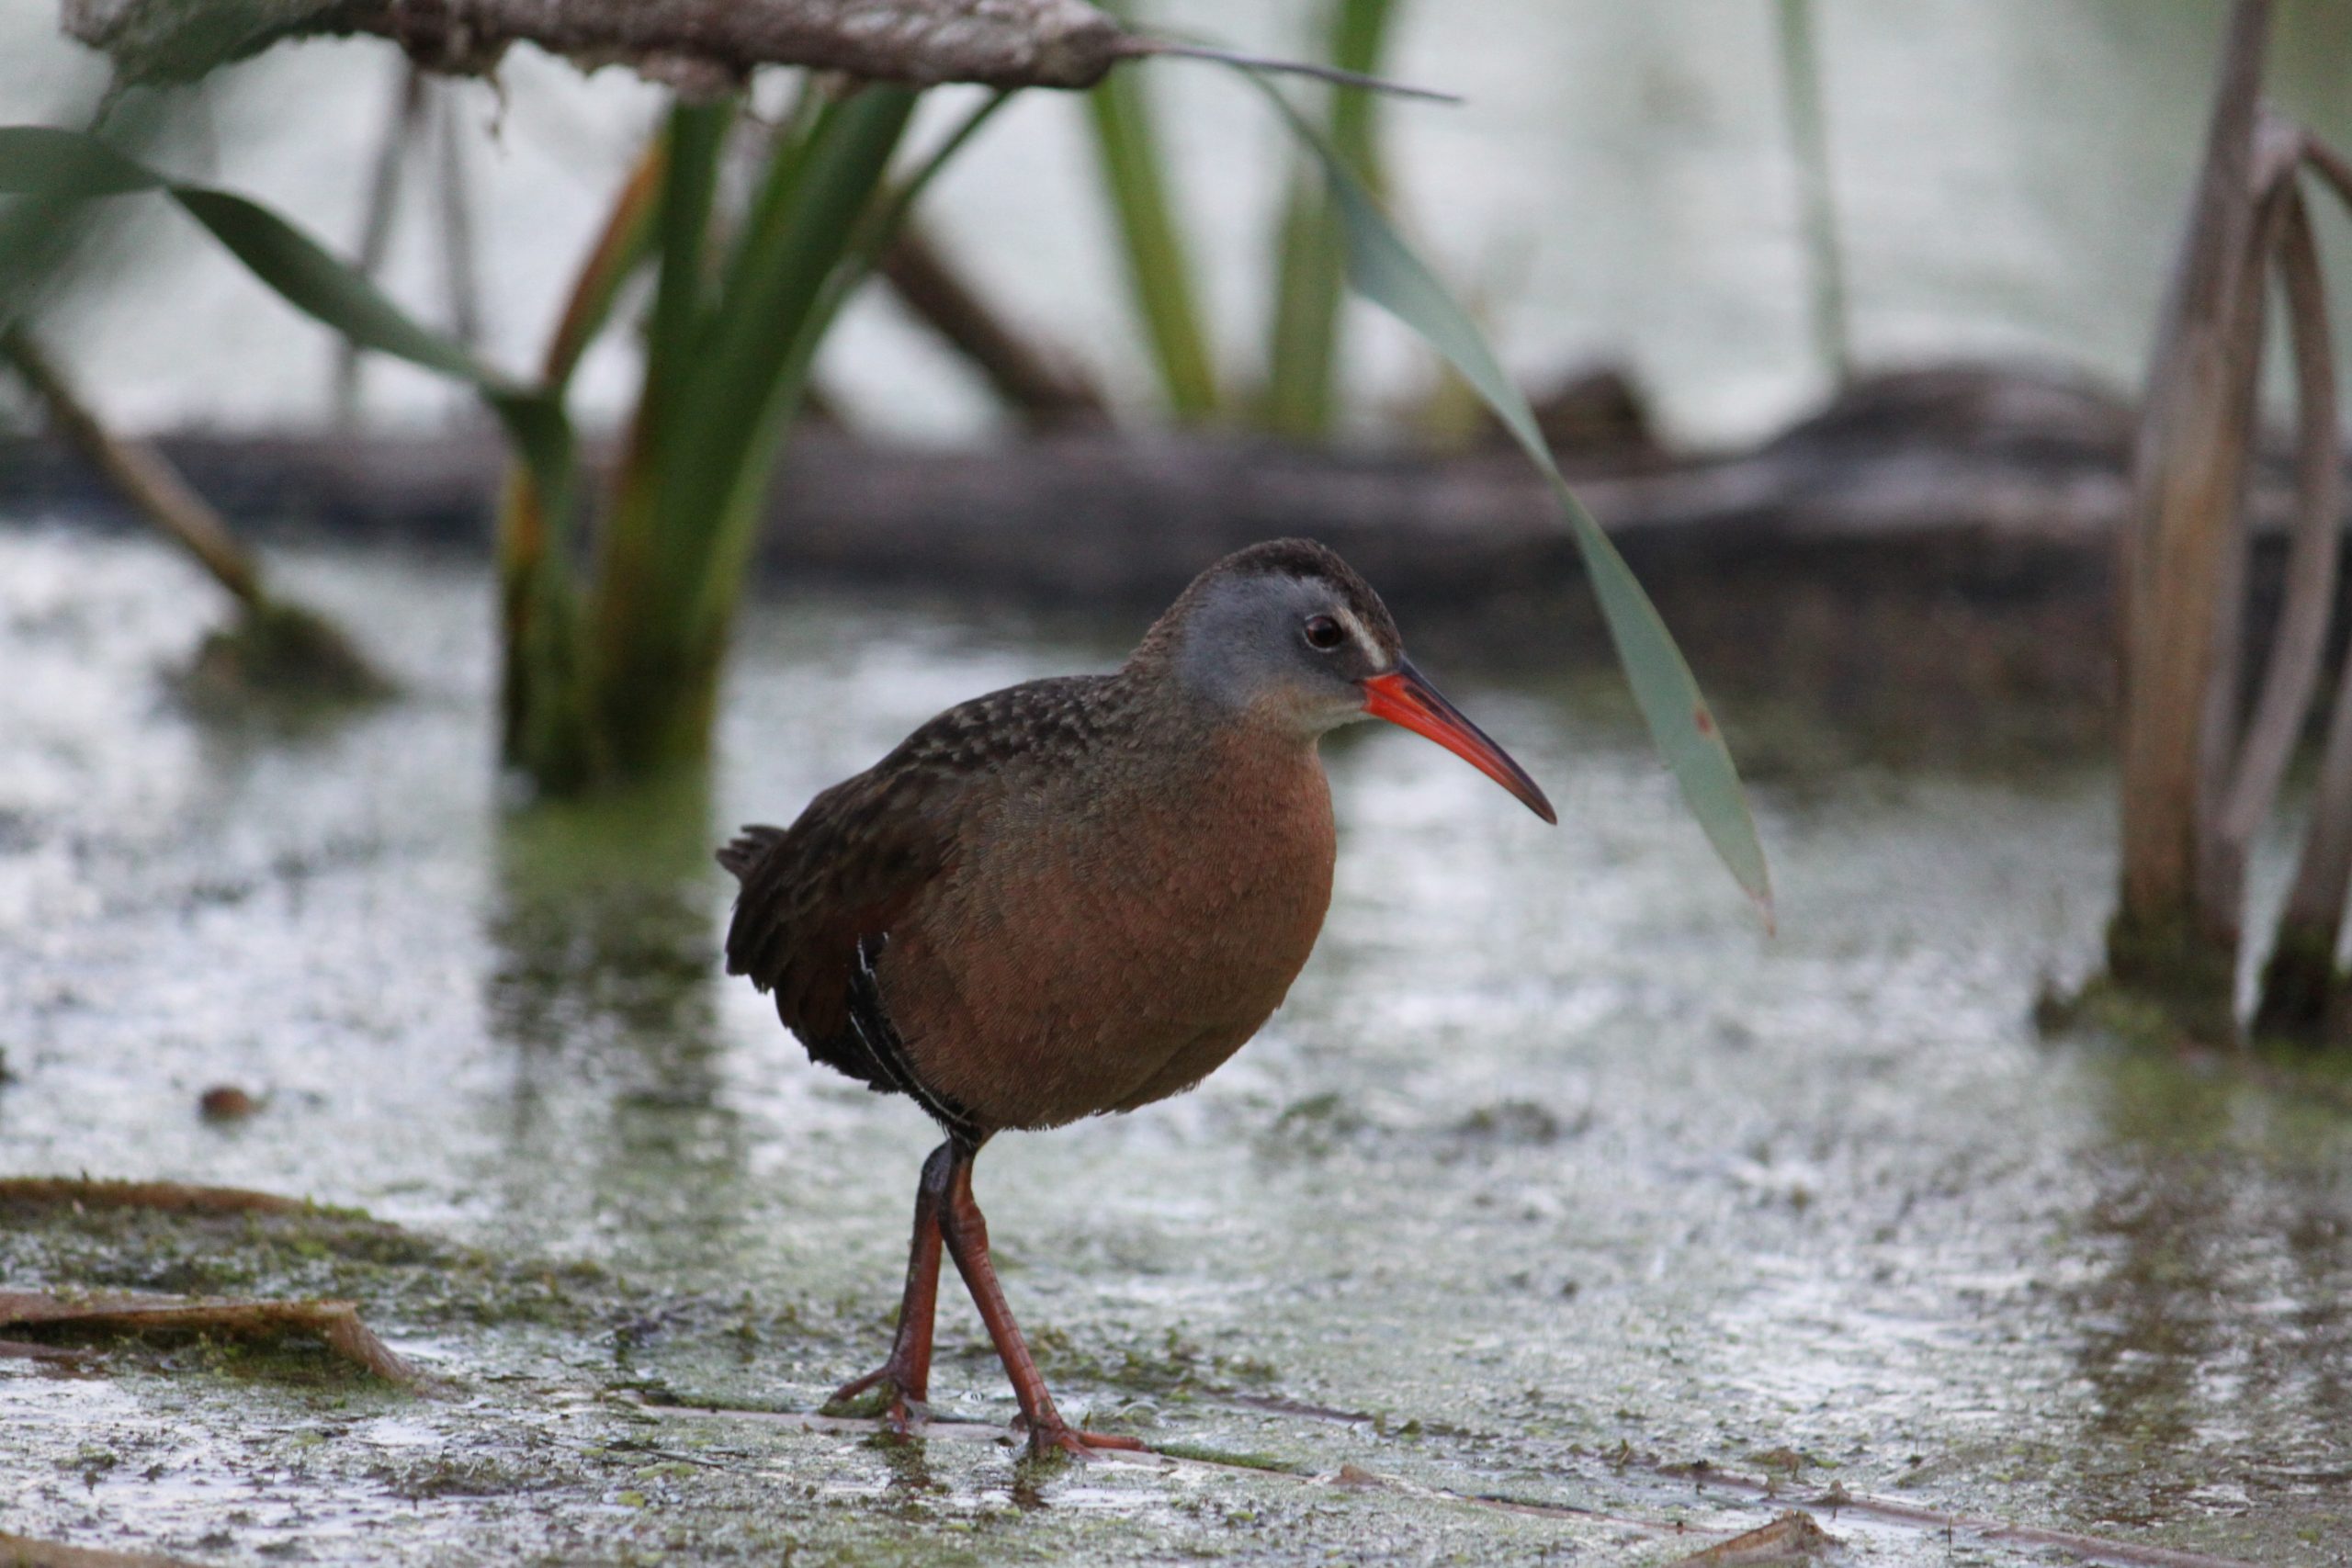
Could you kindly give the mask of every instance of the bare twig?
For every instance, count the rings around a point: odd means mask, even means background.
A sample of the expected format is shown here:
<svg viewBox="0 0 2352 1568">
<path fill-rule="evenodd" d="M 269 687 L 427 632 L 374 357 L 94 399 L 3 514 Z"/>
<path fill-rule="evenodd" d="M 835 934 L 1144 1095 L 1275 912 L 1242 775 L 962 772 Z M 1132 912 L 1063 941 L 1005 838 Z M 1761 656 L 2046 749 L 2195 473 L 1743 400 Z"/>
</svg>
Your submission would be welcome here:
<svg viewBox="0 0 2352 1568">
<path fill-rule="evenodd" d="M 2306 135 L 2303 145 L 2304 155 L 2310 164 L 2335 191 L 2347 207 L 2352 207 L 2352 159 L 2330 144 L 2316 138 Z"/>
<path fill-rule="evenodd" d="M 2336 987 L 2335 956 L 2348 892 L 2352 892 L 2352 659 L 2347 659 L 2330 716 L 2303 847 L 2278 920 L 2272 952 L 2265 965 L 2254 1027 L 2261 1034 L 2312 1038 L 2324 1028 Z M 2333 378 L 2327 385 L 2330 410 L 2323 460 L 2308 389 L 2303 391 L 2304 422 L 2299 477 L 2307 506 L 2323 504 L 2311 492 L 2324 486 L 2332 510 L 2331 536 L 2341 514 L 2341 458 L 2333 414 Z M 2302 148 L 2308 163 L 2347 205 L 2352 205 L 2352 164 L 2326 144 L 2306 135 Z M 2324 340 L 2328 328 L 2324 310 L 2317 312 L 2316 330 Z M 2290 294 L 2300 333 L 2306 307 L 2295 303 Z M 2312 258 L 2312 288 L 2316 288 L 2316 257 Z"/>
<path fill-rule="evenodd" d="M 462 127 L 452 88 L 445 86 L 438 96 L 435 127 L 441 158 L 438 186 L 444 271 L 453 334 L 469 349 L 479 346 L 483 334 L 481 294 L 476 262 L 471 180 L 462 138 Z"/>
<path fill-rule="evenodd" d="M 1106 417 L 1102 398 L 1083 374 L 1059 355 L 1021 335 L 976 292 L 922 227 L 909 220 L 880 260 L 879 271 L 901 301 L 977 368 L 1009 407 L 1039 423 L 1092 422 Z"/>
<path fill-rule="evenodd" d="M 23 327 L 12 325 L 0 333 L 0 353 L 35 391 L 60 434 L 123 492 L 145 516 L 187 548 L 223 588 L 250 608 L 266 603 L 258 566 L 232 536 L 223 520 L 153 446 L 110 433 Z"/>
<path fill-rule="evenodd" d="M 401 84 L 379 144 L 356 264 L 361 275 L 374 278 L 384 262 L 405 164 L 429 141 L 439 164 L 431 181 L 439 226 L 440 256 L 453 335 L 469 349 L 479 344 L 482 335 L 481 291 L 475 265 L 471 191 L 456 104 L 446 89 L 436 93 L 428 73 L 413 62 L 403 64 Z M 360 348 L 349 338 L 337 338 L 334 396 L 339 423 L 354 425 L 358 416 Z"/>
<path fill-rule="evenodd" d="M 109 54 L 126 79 L 187 79 L 297 36 L 370 34 L 396 40 L 426 70 L 486 74 L 514 42 L 526 41 L 590 68 L 618 62 L 681 85 L 723 90 L 761 64 L 794 64 L 917 85 L 965 80 L 1001 85 L 1088 86 L 1118 62 L 1126 34 L 1114 20 L 1081 0 L 297 0 L 249 9 L 247 26 L 225 37 L 220 6 L 212 0 L 64 0 L 66 31 Z"/>
<path fill-rule="evenodd" d="M 1808 1514 L 1792 1508 L 1762 1527 L 1678 1559 L 1667 1568 L 1781 1568 L 1836 1550 L 1845 1544 L 1821 1529 Z"/>
<path fill-rule="evenodd" d="M 2269 813 L 2316 689 L 2335 591 L 2343 517 L 2343 488 L 2334 357 L 2320 259 L 2306 206 L 2290 182 L 2285 187 L 2277 254 L 2285 293 L 2297 378 L 2299 435 L 2297 512 L 2284 577 L 2284 601 L 2261 691 L 2222 814 L 2222 834 L 2242 863 L 2255 832 Z"/>
<path fill-rule="evenodd" d="M 403 65 L 398 95 L 386 119 L 372 167 L 356 265 L 361 275 L 373 277 L 381 266 L 389 243 L 402 168 L 424 108 L 425 77 L 414 66 Z M 337 336 L 334 391 L 338 422 L 347 426 L 356 423 L 358 412 L 360 349 L 352 339 Z"/>
<path fill-rule="evenodd" d="M 2227 511 L 2215 519 L 2230 531 L 2217 570 L 2213 657 L 2205 694 L 2196 823 L 2198 855 L 2196 897 L 2205 932 L 2228 931 L 2233 952 L 2238 911 L 2243 908 L 2246 859 L 2253 832 L 2275 798 L 2278 779 L 2300 726 L 2302 710 L 2282 711 L 2296 695 L 2295 677 L 2305 677 L 2301 697 L 2305 707 L 2332 594 L 2294 606 L 2301 614 L 2281 617 L 2255 721 L 2242 726 L 2240 709 L 2245 574 L 2252 543 L 2243 522 L 2243 489 L 2227 495 Z M 2268 263 L 2283 247 L 2301 154 L 2301 130 L 2260 107 L 2251 134 L 2248 187 L 2252 213 L 2232 317 L 2236 333 L 2226 344 L 2241 373 L 2229 417 L 2240 422 L 2240 475 L 2257 437 L 2259 415 L 2256 394 L 2267 339 L 2264 331 Z M 2300 531 L 2295 541 L 2300 559 L 2334 544 Z M 2316 615 L 2316 634 L 2307 623 Z"/>
</svg>

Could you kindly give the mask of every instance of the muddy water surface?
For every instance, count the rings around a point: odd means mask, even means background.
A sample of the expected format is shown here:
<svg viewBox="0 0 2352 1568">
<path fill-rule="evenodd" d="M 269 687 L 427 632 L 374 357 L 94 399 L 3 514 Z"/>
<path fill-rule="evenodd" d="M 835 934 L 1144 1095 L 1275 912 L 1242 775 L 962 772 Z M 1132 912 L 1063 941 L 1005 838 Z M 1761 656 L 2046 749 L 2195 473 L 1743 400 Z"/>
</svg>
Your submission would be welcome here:
<svg viewBox="0 0 2352 1568">
<path fill-rule="evenodd" d="M 686 1404 L 804 1413 L 883 1348 L 926 1127 L 910 1109 L 812 1068 L 752 991 L 715 972 L 727 888 L 705 852 L 719 828 L 782 817 L 947 702 L 1030 674 L 1104 665 L 1132 627 L 1056 631 L 907 602 L 785 600 L 751 617 L 712 788 L 600 811 L 504 816 L 491 771 L 486 583 L 473 568 L 378 556 L 297 556 L 291 573 L 399 672 L 405 699 L 344 723 L 268 727 L 192 717 L 164 684 L 217 609 L 191 572 L 146 545 L 26 527 L 0 532 L 0 1170 L 173 1179 L 302 1194 L 373 1215 L 234 1224 L 21 1213 L 0 1234 L 0 1281 L 347 1295 L 434 1380 L 424 1395 L 384 1391 L 305 1354 L 174 1343 L 118 1349 L 85 1377 L 0 1359 L 0 1531 L 232 1562 L 1123 1560 L 1668 1562 L 1774 1509 L 1676 1467 L 1778 1473 L 1792 1496 L 1846 1492 L 2278 1564 L 2352 1562 L 2352 1114 L 2341 1091 L 2031 1029 L 2032 997 L 2086 964 L 2111 874 L 2111 782 L 2095 768 L 2016 780 L 1839 771 L 1758 789 L 1781 897 L 1778 937 L 1760 933 L 1618 711 L 1536 686 L 1456 681 L 1454 694 L 1550 788 L 1564 826 L 1549 831 L 1475 773 L 1403 734 L 1351 735 L 1329 751 L 1343 844 L 1335 911 L 1317 956 L 1270 1030 L 1198 1092 L 1139 1114 L 992 1145 L 978 1172 L 1008 1287 L 1067 1409 L 1191 1457 L 1170 1464 L 1035 1470 L 967 1428 L 910 1449 Z M 2048 1561 L 2030 1549 L 1840 1512 L 1850 1561 L 1927 1564 Z M 949 1301 L 934 1390 L 941 1415 L 1001 1426 L 1013 1409 L 968 1308 Z M 206 1123 L 197 1097 L 226 1082 L 264 1102 L 241 1123 Z"/>
</svg>

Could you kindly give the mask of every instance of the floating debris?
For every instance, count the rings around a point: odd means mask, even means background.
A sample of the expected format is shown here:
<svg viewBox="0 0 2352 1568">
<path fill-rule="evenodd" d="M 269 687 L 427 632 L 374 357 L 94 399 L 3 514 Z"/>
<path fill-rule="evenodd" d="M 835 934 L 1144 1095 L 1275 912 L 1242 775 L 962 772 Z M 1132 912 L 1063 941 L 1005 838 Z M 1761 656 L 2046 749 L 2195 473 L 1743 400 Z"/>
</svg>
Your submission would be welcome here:
<svg viewBox="0 0 2352 1568">
<path fill-rule="evenodd" d="M 241 1121 L 250 1117 L 260 1108 L 260 1102 L 245 1090 L 236 1086 L 224 1084 L 207 1089 L 198 1099 L 199 1112 L 206 1121 L 218 1122 Z"/>
<path fill-rule="evenodd" d="M 1762 1527 L 1677 1560 L 1668 1568 L 1773 1568 L 1777 1565 L 1804 1563 L 1844 1544 L 1804 1512 L 1791 1509 Z"/>
</svg>

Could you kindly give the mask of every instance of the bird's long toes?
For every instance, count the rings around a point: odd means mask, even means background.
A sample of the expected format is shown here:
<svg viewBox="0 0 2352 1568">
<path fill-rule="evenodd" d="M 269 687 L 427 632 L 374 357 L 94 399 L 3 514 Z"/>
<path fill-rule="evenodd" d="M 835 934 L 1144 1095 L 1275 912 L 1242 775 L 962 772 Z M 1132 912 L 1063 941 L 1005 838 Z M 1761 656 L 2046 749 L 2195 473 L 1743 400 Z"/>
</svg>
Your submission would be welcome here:
<svg viewBox="0 0 2352 1568">
<path fill-rule="evenodd" d="M 1033 1429 L 1029 1435 L 1028 1450 L 1030 1457 L 1037 1460 L 1049 1459 L 1059 1455 L 1082 1463 L 1092 1463 L 1097 1456 L 1085 1441 L 1083 1433 L 1066 1427 L 1048 1427 Z"/>
<path fill-rule="evenodd" d="M 826 1399 L 820 1407 L 826 1414 L 838 1414 L 852 1404 L 878 1388 L 888 1377 L 886 1368 L 864 1375 L 836 1388 Z"/>
<path fill-rule="evenodd" d="M 842 1385 L 824 1402 L 821 1412 L 829 1416 L 877 1418 L 887 1431 L 900 1437 L 910 1436 L 929 1413 L 925 1403 L 919 1392 L 910 1392 L 893 1369 L 888 1366 Z"/>
<path fill-rule="evenodd" d="M 1073 1433 L 1083 1444 L 1091 1449 L 1124 1451 L 1148 1451 L 1147 1444 L 1137 1438 L 1125 1434 L 1104 1433 L 1080 1429 Z"/>
<path fill-rule="evenodd" d="M 1098 1457 L 1097 1450 L 1146 1451 L 1147 1447 L 1139 1438 L 1121 1434 L 1101 1433 L 1057 1424 L 1033 1429 L 1028 1436 L 1031 1457 L 1043 1458 L 1055 1453 L 1066 1454 L 1083 1462 L 1091 1462 Z"/>
</svg>

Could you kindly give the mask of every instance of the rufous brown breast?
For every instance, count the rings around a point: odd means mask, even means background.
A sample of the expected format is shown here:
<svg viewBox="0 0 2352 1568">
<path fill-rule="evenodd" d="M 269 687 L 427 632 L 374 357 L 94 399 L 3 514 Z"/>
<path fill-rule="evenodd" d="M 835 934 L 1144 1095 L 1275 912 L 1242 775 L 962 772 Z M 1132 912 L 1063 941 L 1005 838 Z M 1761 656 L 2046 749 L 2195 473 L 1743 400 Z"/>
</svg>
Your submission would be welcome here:
<svg viewBox="0 0 2352 1568">
<path fill-rule="evenodd" d="M 1235 726 L 1186 725 L 1182 715 L 1151 713 L 1136 734 L 1111 737 L 1080 758 L 1063 755 L 1008 768 L 962 829 L 954 865 L 907 910 L 878 963 L 881 998 L 922 1080 L 990 1128 L 1038 1128 L 1148 1103 L 1188 1088 L 1231 1055 L 1276 1010 L 1310 953 L 1329 906 L 1335 842 L 1328 783 L 1312 746 Z"/>
</svg>

